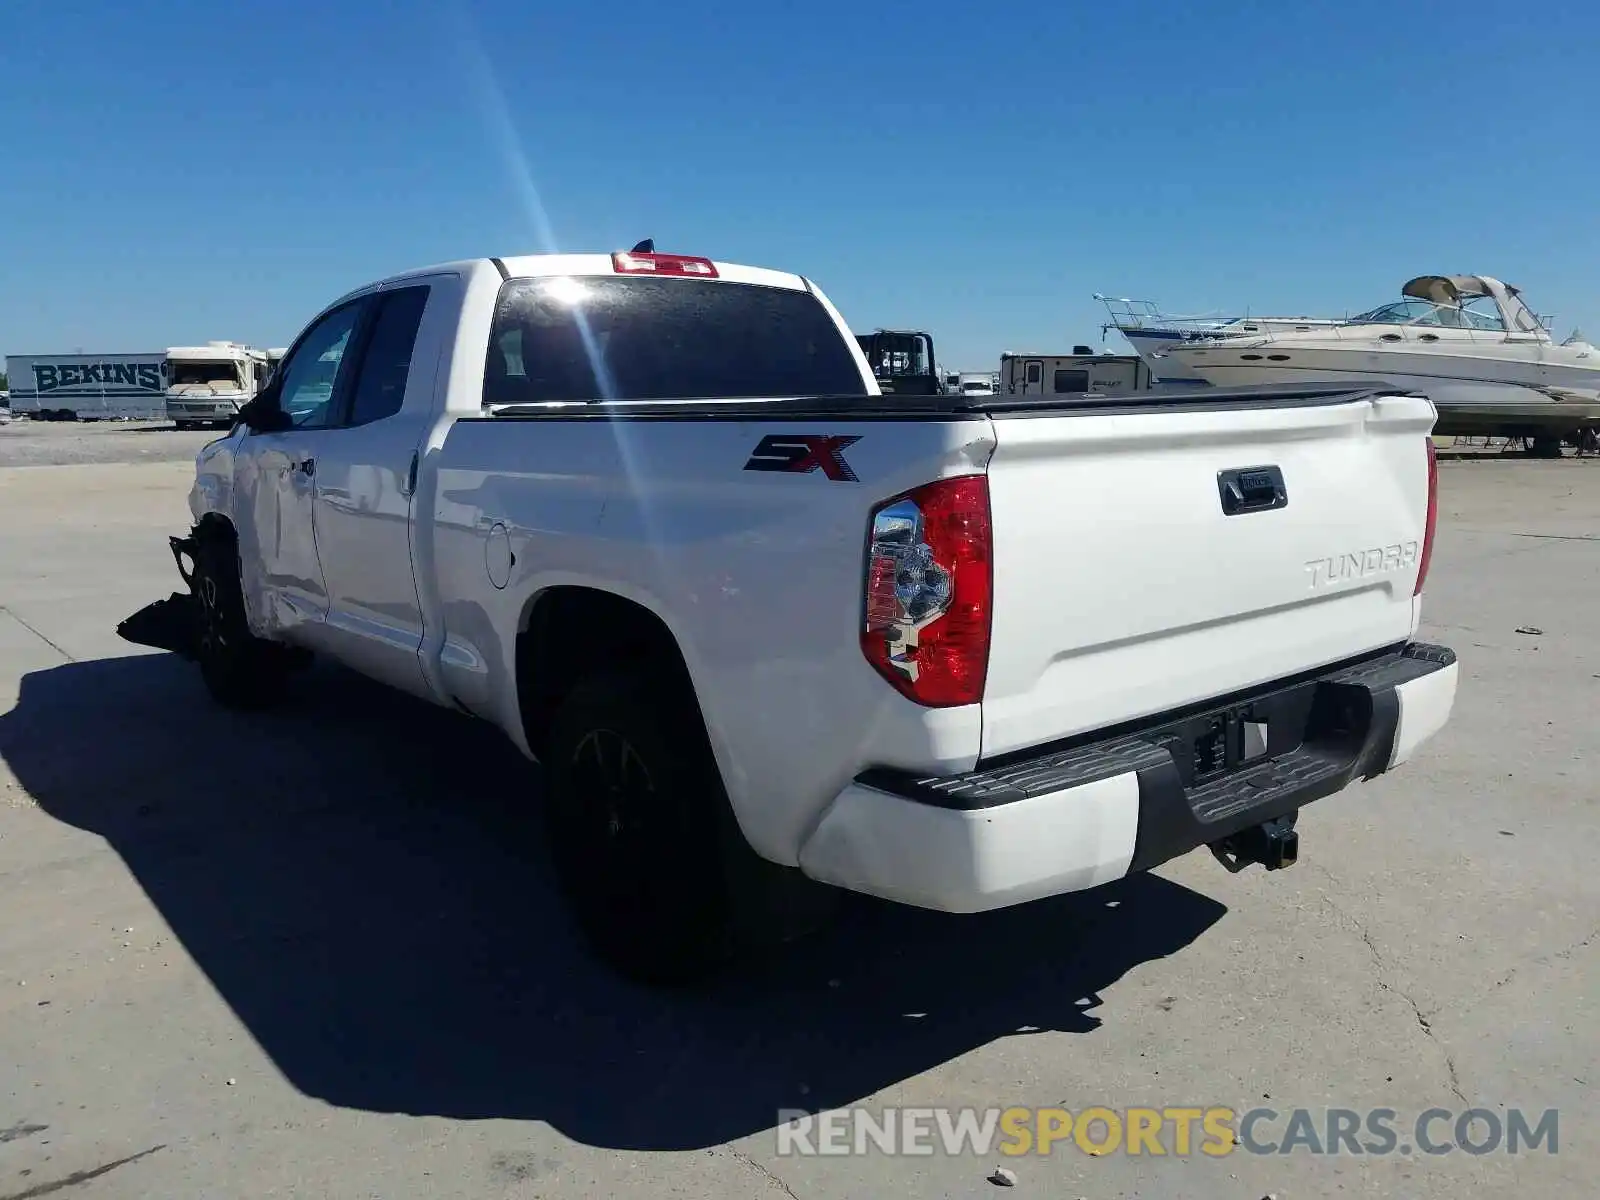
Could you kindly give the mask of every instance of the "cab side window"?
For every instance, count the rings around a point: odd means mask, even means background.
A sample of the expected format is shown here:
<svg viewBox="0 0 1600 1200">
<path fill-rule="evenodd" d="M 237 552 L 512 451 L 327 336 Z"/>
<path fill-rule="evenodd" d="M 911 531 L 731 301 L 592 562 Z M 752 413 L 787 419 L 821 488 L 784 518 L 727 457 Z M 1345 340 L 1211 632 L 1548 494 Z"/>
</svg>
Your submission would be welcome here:
<svg viewBox="0 0 1600 1200">
<path fill-rule="evenodd" d="M 375 301 L 378 307 L 356 377 L 347 424 L 353 426 L 367 424 L 399 413 L 403 403 L 415 344 L 430 289 L 424 286 L 403 288 L 381 294 Z"/>
<path fill-rule="evenodd" d="M 278 401 L 278 408 L 291 418 L 295 428 L 325 428 L 337 422 L 334 400 L 346 360 L 346 352 L 358 322 L 365 301 L 356 301 L 327 314 L 310 329 L 280 369 L 283 381 Z"/>
</svg>

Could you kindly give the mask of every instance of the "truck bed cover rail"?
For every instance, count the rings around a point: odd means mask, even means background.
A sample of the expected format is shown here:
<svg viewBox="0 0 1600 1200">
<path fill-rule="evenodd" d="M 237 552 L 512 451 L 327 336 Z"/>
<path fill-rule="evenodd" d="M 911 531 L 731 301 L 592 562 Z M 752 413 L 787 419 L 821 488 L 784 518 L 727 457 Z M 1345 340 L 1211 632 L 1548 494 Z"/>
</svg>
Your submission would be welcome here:
<svg viewBox="0 0 1600 1200">
<path fill-rule="evenodd" d="M 806 419 L 906 420 L 1116 415 L 1148 412 L 1205 411 L 1328 406 L 1362 401 L 1377 395 L 1412 395 L 1416 392 L 1377 380 L 1295 386 L 1257 385 L 1228 388 L 1161 386 L 1136 392 L 1095 394 L 1074 397 L 1005 395 L 841 395 L 722 400 L 703 399 L 584 401 L 502 405 L 486 408 L 482 415 L 462 420 L 719 420 L 742 421 L 767 418 Z"/>
</svg>

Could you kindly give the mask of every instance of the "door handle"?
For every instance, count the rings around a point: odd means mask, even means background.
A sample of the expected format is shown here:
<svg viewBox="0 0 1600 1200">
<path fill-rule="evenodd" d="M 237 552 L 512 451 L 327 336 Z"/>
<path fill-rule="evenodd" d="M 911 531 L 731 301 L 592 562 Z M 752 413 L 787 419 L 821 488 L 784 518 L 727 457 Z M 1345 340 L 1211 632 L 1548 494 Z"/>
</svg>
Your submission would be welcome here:
<svg viewBox="0 0 1600 1200">
<path fill-rule="evenodd" d="M 1281 471 L 1277 466 L 1263 466 L 1226 470 L 1218 473 L 1218 486 L 1222 509 L 1228 516 L 1283 508 L 1288 502 L 1286 485 Z"/>
<path fill-rule="evenodd" d="M 308 477 L 312 477 L 315 473 L 315 459 L 307 457 L 301 461 L 293 468 Z"/>
<path fill-rule="evenodd" d="M 416 489 L 420 451 L 415 449 L 410 461 L 403 495 L 410 497 Z"/>
</svg>

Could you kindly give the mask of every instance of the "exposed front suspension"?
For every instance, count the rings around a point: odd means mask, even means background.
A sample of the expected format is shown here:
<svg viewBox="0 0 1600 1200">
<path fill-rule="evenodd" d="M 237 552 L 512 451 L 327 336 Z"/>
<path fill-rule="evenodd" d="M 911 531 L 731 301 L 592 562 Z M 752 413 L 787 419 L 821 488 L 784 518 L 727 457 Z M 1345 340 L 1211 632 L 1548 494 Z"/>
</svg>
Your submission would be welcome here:
<svg viewBox="0 0 1600 1200">
<path fill-rule="evenodd" d="M 193 536 L 169 538 L 169 544 L 187 592 L 174 592 L 167 598 L 148 605 L 119 623 L 116 631 L 120 637 L 135 644 L 168 651 L 191 660 L 197 656 L 200 630 L 198 600 L 194 590 L 194 557 L 196 546 Z"/>
</svg>

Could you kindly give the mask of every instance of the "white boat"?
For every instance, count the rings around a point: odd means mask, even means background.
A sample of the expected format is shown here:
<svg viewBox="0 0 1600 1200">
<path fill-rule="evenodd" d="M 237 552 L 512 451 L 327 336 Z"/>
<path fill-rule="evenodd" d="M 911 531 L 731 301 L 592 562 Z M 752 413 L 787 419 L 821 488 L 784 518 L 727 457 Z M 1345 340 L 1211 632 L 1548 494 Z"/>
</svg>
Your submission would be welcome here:
<svg viewBox="0 0 1600 1200">
<path fill-rule="evenodd" d="M 1310 331 L 1339 324 L 1338 319 L 1299 316 L 1269 317 L 1199 315 L 1185 316 L 1165 314 L 1154 301 L 1110 297 L 1097 293 L 1093 297 L 1106 307 L 1112 319 L 1101 328 L 1103 333 L 1115 328 L 1149 367 L 1156 380 L 1162 383 L 1198 383 L 1202 381 L 1168 353 L 1175 348 L 1221 337 L 1263 335 Z"/>
<path fill-rule="evenodd" d="M 1600 351 L 1577 337 L 1559 345 L 1523 299 L 1520 290 L 1488 276 L 1429 276 L 1416 277 L 1403 286 L 1400 300 L 1324 328 L 1199 341 L 1171 348 L 1168 355 L 1182 365 L 1184 374 L 1214 385 L 1287 384 L 1376 379 L 1428 395 L 1440 412 L 1439 433 L 1475 433 L 1515 427 L 1531 436 L 1534 430 L 1579 429 L 1600 422 Z"/>
</svg>

